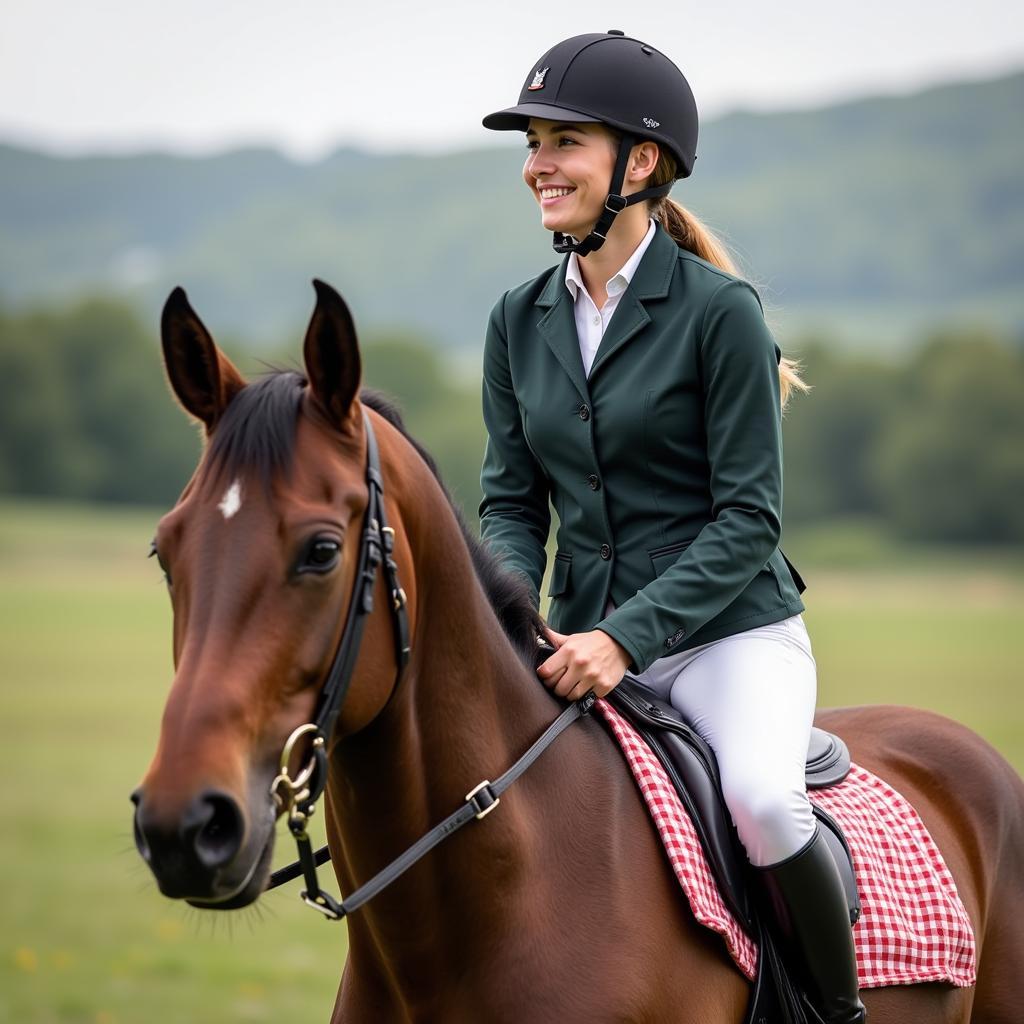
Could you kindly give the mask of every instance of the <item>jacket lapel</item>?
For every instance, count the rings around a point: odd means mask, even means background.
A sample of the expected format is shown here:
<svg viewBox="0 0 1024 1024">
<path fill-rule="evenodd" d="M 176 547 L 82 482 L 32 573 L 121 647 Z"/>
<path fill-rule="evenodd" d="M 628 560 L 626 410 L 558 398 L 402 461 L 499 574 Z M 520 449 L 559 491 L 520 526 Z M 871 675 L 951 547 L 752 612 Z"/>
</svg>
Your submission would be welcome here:
<svg viewBox="0 0 1024 1024">
<path fill-rule="evenodd" d="M 589 402 L 590 397 L 583 365 L 575 323 L 573 301 L 565 284 L 566 260 L 552 274 L 546 286 L 536 301 L 536 306 L 547 309 L 537 325 L 540 333 L 570 378 L 583 399 Z"/>
<path fill-rule="evenodd" d="M 590 375 L 591 380 L 610 359 L 612 355 L 620 349 L 652 320 L 644 304 L 649 301 L 667 297 L 679 250 L 675 242 L 659 224 L 628 288 L 621 297 L 597 351 Z M 570 319 L 574 325 L 570 308 Z"/>
</svg>

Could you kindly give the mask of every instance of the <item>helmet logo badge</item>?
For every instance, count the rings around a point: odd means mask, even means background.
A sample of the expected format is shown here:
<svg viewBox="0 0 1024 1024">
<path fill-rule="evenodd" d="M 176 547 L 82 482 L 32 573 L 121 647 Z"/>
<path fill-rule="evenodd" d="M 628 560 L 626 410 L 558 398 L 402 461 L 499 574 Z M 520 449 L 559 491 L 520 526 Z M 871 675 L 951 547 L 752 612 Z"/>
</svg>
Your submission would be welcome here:
<svg viewBox="0 0 1024 1024">
<path fill-rule="evenodd" d="M 528 91 L 533 91 L 541 89 L 544 87 L 544 79 L 550 68 L 546 67 L 536 71 L 531 83 L 528 87 Z"/>
<path fill-rule="evenodd" d="M 642 120 L 645 126 L 649 128 L 654 129 L 658 128 L 661 122 L 645 116 Z"/>
</svg>

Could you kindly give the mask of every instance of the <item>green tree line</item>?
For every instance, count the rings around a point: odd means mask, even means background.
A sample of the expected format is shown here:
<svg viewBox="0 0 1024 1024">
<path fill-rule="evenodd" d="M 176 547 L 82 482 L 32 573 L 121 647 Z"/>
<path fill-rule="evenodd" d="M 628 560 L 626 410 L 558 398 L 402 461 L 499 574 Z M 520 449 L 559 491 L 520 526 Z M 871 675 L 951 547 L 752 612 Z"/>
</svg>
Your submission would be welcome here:
<svg viewBox="0 0 1024 1024">
<path fill-rule="evenodd" d="M 786 519 L 792 525 L 854 516 L 879 520 L 902 538 L 968 543 L 1019 543 L 1024 541 L 1024 352 L 1007 337 L 965 328 L 927 338 L 898 362 L 855 357 L 818 338 L 799 347 L 811 393 L 795 397 L 785 419 Z M 200 449 L 198 432 L 175 405 L 165 382 L 156 335 L 129 307 L 108 300 L 92 299 L 58 310 L 0 311 L 0 493 L 72 499 L 168 505 L 190 476 Z M 392 334 L 368 338 L 363 346 L 364 382 L 397 398 L 412 432 L 436 457 L 449 488 L 473 524 L 479 495 L 478 472 L 484 443 L 477 382 L 456 373 L 448 358 L 417 335 Z M 248 369 L 241 345 L 229 342 L 225 347 Z M 295 365 L 296 353 L 289 351 L 282 362 Z"/>
<path fill-rule="evenodd" d="M 1024 350 L 1008 338 L 980 329 L 965 328 L 933 334 L 897 363 L 843 355 L 819 341 L 803 350 L 804 376 L 812 386 L 811 394 L 795 397 L 784 425 L 786 476 L 785 510 L 788 523 L 854 516 L 882 519 L 896 535 L 907 539 L 975 543 L 1018 543 L 1024 540 Z"/>
</svg>

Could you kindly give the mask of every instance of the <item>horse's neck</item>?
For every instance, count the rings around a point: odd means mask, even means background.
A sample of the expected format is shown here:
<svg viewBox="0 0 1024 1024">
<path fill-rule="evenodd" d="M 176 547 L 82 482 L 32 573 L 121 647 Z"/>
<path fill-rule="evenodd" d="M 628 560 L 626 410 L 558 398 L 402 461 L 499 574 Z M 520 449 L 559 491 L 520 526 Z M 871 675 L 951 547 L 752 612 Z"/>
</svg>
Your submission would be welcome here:
<svg viewBox="0 0 1024 1024">
<path fill-rule="evenodd" d="M 368 728 L 338 744 L 332 765 L 329 798 L 338 850 L 335 858 L 347 893 L 367 879 L 460 805 L 467 793 L 483 779 L 496 780 L 548 726 L 560 709 L 532 672 L 523 665 L 506 638 L 477 579 L 459 528 L 449 509 L 438 509 L 427 538 L 409 537 L 415 556 L 413 585 L 415 589 L 412 654 L 401 683 L 386 708 Z M 450 922 L 457 908 L 440 906 L 437 887 L 412 880 L 415 871 L 358 912 L 383 932 L 408 933 L 409 913 L 440 914 Z M 483 824 L 472 821 L 450 845 L 459 847 L 458 863 L 466 851 L 484 846 L 508 867 L 521 856 L 522 842 L 516 842 L 514 824 L 500 811 Z M 475 872 L 463 873 L 459 905 L 471 905 Z M 429 872 L 438 865 L 437 853 L 429 855 L 421 871 Z M 450 867 L 453 858 L 445 849 L 439 862 Z"/>
</svg>

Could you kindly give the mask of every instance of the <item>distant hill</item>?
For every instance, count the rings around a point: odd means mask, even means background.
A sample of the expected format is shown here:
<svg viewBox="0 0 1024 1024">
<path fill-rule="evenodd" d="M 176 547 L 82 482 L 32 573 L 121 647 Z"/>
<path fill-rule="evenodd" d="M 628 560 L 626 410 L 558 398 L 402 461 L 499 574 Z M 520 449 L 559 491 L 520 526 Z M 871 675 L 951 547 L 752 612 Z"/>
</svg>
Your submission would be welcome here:
<svg viewBox="0 0 1024 1024">
<path fill-rule="evenodd" d="M 523 149 L 508 135 L 507 147 L 434 156 L 370 155 L 345 148 L 314 164 L 297 164 L 270 150 L 242 150 L 204 159 L 152 154 L 126 157 L 60 158 L 0 145 L 0 302 L 15 306 L 96 289 L 129 295 L 153 322 L 168 289 L 182 283 L 216 336 L 240 335 L 261 346 L 292 341 L 312 309 L 311 277 L 320 276 L 342 289 L 365 328 L 404 327 L 427 333 L 441 345 L 468 351 L 478 346 L 487 313 L 500 292 L 556 262 L 532 201 L 518 180 Z M 947 85 L 909 96 L 865 99 L 816 110 L 769 114 L 735 113 L 703 126 L 694 177 L 677 185 L 674 195 L 727 237 L 787 339 L 814 324 L 874 346 L 904 345 L 922 328 L 961 318 L 982 319 L 1024 337 L 1024 135 L 1018 130 L 1024 102 L 1024 72 L 995 80 Z"/>
</svg>

